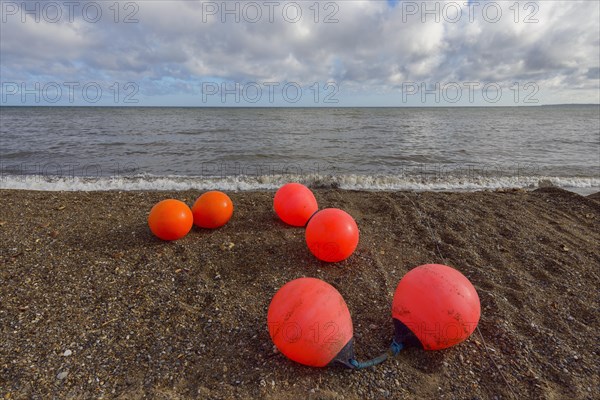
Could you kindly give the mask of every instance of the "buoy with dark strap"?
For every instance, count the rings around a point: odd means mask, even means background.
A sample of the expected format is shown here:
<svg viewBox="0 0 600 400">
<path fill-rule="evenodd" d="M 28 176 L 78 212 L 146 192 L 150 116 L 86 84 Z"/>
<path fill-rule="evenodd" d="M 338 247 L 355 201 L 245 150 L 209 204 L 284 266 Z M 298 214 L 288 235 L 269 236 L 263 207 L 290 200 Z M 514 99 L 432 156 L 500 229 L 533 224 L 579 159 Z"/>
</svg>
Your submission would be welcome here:
<svg viewBox="0 0 600 400">
<path fill-rule="evenodd" d="M 476 328 L 480 318 L 480 301 L 476 290 L 469 280 L 457 270 L 448 266 L 437 264 L 427 264 L 415 268 L 408 272 L 400 281 L 394 295 L 392 310 L 395 328 L 395 341 L 402 344 L 419 346 L 426 350 L 438 350 L 447 348 L 460 343 L 468 338 Z"/>
<path fill-rule="evenodd" d="M 270 336 L 278 349 L 289 359 L 308 366 L 317 367 L 339 365 L 358 370 L 380 364 L 406 347 L 415 346 L 428 350 L 440 350 L 457 344 L 467 339 L 475 329 L 480 317 L 480 303 L 476 290 L 466 277 L 451 267 L 435 264 L 418 266 L 404 276 L 397 287 L 394 297 L 392 311 L 395 329 L 395 336 L 390 347 L 386 352 L 371 360 L 360 362 L 355 358 L 352 320 L 347 305 L 339 292 L 329 284 L 317 278 L 300 278 L 287 283 L 276 292 L 269 306 L 267 321 Z"/>
<path fill-rule="evenodd" d="M 268 309 L 267 321 L 270 335 L 277 348 L 288 358 L 302 364 L 315 367 L 324 367 L 333 362 L 341 352 L 352 354 L 353 326 L 349 310 L 340 293 L 331 285 L 321 280 L 314 278 L 300 278 L 289 282 L 279 289 L 272 299 Z"/>
<path fill-rule="evenodd" d="M 363 363 L 356 360 L 354 349 L 353 328 L 351 317 L 347 305 L 339 292 L 331 285 L 319 279 L 313 278 L 300 278 L 289 282 L 279 289 L 273 298 L 269 306 L 267 320 L 270 335 L 274 343 L 280 352 L 293 361 L 312 367 L 322 367 L 338 365 L 354 369 L 359 369 L 378 364 L 386 359 L 388 354 Z"/>
</svg>

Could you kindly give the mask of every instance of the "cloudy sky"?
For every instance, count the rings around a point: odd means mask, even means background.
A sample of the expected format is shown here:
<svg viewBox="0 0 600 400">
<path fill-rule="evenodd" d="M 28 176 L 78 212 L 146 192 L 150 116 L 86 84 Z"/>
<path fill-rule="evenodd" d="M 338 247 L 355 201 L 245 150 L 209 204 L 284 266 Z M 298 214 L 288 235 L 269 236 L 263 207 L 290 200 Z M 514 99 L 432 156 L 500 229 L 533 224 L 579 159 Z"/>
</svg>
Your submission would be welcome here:
<svg viewBox="0 0 600 400">
<path fill-rule="evenodd" d="M 47 105 L 238 106 L 358 106 L 521 105 L 600 102 L 600 9 L 598 1 L 441 1 L 431 2 L 395 0 L 379 1 L 169 1 L 62 1 L 1 1 L 0 62 L 1 94 L 0 105 L 34 104 Z"/>
</svg>

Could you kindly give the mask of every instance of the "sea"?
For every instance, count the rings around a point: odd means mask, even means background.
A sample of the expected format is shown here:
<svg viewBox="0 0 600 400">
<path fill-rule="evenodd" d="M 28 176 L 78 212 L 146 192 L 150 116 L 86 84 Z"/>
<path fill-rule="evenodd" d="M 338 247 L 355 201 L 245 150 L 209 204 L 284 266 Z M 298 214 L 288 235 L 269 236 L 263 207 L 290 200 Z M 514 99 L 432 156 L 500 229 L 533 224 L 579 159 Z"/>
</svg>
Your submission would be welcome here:
<svg viewBox="0 0 600 400">
<path fill-rule="evenodd" d="M 300 182 L 314 188 L 338 188 L 354 190 L 406 190 L 469 191 L 556 186 L 587 195 L 600 190 L 600 105 L 567 105 L 563 106 L 432 108 L 199 108 L 149 107 L 0 107 L 0 188 L 55 191 L 138 190 L 183 190 L 188 189 L 238 191 L 275 189 L 287 182 Z"/>
</svg>

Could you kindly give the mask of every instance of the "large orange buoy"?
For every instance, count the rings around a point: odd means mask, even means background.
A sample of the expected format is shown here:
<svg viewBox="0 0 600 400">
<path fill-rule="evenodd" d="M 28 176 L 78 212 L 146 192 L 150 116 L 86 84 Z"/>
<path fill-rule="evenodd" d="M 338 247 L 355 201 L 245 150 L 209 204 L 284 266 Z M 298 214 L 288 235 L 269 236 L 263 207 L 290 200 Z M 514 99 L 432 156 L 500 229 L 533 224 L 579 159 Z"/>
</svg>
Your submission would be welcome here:
<svg viewBox="0 0 600 400">
<path fill-rule="evenodd" d="M 193 217 L 192 212 L 188 206 L 181 201 L 173 199 L 167 199 L 158 203 L 152 208 L 148 217 L 148 223 L 150 228 L 154 235 L 164 240 L 176 240 L 182 238 L 191 230 L 193 223 Z"/>
<path fill-rule="evenodd" d="M 311 190 L 299 183 L 288 183 L 280 188 L 276 193 L 274 199 L 274 207 L 275 211 L 282 221 L 290 225 L 297 226 L 305 226 L 308 221 L 311 217 L 318 209 L 318 205 L 315 197 Z"/>
<path fill-rule="evenodd" d="M 233 204 L 230 198 L 225 193 L 218 191 L 210 191 L 203 194 L 197 199 L 192 208 L 194 224 L 200 227 L 212 229 L 220 227 L 226 224 L 232 216 L 233 212 Z"/>
<path fill-rule="evenodd" d="M 480 300 L 474 287 L 466 277 L 455 269 L 444 265 L 434 264 L 428 264 L 414 268 L 405 275 L 398 284 L 393 301 L 392 313 L 396 329 L 395 341 L 402 344 L 413 343 L 420 344 L 425 350 L 439 350 L 455 345 L 467 339 L 476 328 L 480 317 Z"/>
<path fill-rule="evenodd" d="M 339 354 L 347 352 L 343 357 L 342 364 L 346 364 L 352 356 L 353 328 L 350 314 L 347 306 L 341 295 L 334 287 L 323 281 L 315 278 L 300 278 L 287 283 L 281 287 L 274 296 L 269 306 L 267 320 L 270 335 L 277 348 L 288 358 L 302 364 L 315 367 L 323 367 L 333 362 Z"/>
<path fill-rule="evenodd" d="M 328 262 L 336 262 L 341 261 L 347 258 L 353 253 L 357 246 L 359 239 L 359 231 L 355 220 L 347 213 L 339 209 L 329 208 L 318 212 L 312 217 L 307 226 L 305 234 L 307 244 L 310 250 L 318 259 Z"/>
</svg>

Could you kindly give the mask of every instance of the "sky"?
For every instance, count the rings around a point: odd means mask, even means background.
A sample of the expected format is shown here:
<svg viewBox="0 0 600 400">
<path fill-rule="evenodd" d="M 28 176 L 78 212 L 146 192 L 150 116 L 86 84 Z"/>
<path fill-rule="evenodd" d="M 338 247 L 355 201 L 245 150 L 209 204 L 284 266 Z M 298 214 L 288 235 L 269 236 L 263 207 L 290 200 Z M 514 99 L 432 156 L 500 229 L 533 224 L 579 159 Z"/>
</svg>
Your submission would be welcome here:
<svg viewBox="0 0 600 400">
<path fill-rule="evenodd" d="M 415 1 L 393 0 L 369 1 L 156 1 L 0 1 L 0 105 L 203 106 L 318 106 L 334 107 L 357 106 L 527 106 L 567 103 L 600 103 L 600 6 L 598 1 Z"/>
</svg>

